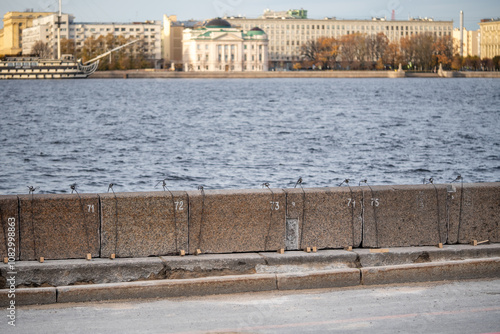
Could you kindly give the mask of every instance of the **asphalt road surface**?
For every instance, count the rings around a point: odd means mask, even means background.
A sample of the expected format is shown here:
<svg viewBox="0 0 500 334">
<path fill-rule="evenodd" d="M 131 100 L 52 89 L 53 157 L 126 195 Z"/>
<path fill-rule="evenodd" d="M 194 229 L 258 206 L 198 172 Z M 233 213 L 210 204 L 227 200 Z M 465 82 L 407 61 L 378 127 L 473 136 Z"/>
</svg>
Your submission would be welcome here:
<svg viewBox="0 0 500 334">
<path fill-rule="evenodd" d="M 200 333 L 322 333 L 326 332 L 351 333 L 489 333 L 500 332 L 500 279 L 490 280 L 363 287 L 337 289 L 240 294 L 204 297 L 176 298 L 171 299 L 97 303 L 74 304 L 22 307 L 17 309 L 16 327 L 9 326 L 7 317 L 1 316 L 0 333 Z"/>
</svg>

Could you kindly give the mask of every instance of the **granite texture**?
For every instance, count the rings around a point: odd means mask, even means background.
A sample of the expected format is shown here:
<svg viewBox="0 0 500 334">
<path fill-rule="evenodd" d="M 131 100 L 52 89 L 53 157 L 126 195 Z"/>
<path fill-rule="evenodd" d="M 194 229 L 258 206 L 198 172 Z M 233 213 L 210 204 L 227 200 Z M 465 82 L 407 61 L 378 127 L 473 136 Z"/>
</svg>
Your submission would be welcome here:
<svg viewBox="0 0 500 334">
<path fill-rule="evenodd" d="M 360 273 L 359 269 L 339 269 L 335 270 L 330 270 L 310 272 L 300 273 L 293 273 L 277 274 L 277 278 L 278 290 L 291 290 L 314 289 L 319 289 L 341 287 L 355 286 L 360 285 Z"/>
<path fill-rule="evenodd" d="M 190 244 L 189 250 L 192 255 L 198 248 L 203 253 L 217 253 L 250 252 L 274 250 L 285 248 L 285 208 L 286 202 L 285 193 L 279 189 L 259 189 L 255 190 L 210 190 L 189 192 L 190 219 L 189 236 Z"/>
<path fill-rule="evenodd" d="M 99 200 L 96 194 L 72 194 L 70 195 L 24 195 L 19 197 L 20 203 L 20 244 L 21 250 L 20 259 L 24 261 L 37 259 L 42 256 L 46 260 L 53 259 L 85 258 L 89 252 L 94 257 L 99 257 L 100 242 L 99 233 Z"/>
<path fill-rule="evenodd" d="M 165 278 L 165 267 L 162 259 L 151 257 L 153 258 L 127 259 L 95 259 L 88 261 L 83 259 L 61 260 L 50 260 L 43 263 L 36 261 L 23 261 L 16 263 L 16 274 L 15 287 L 61 286 L 83 284 L 94 284 L 124 282 L 153 279 L 161 279 Z M 6 282 L 2 284 L 2 277 L 7 277 L 8 267 L 0 265 L 0 289 L 7 288 Z"/>
<path fill-rule="evenodd" d="M 298 188 L 286 190 L 287 196 L 287 219 L 299 219 L 299 234 L 298 249 L 303 249 L 306 247 L 317 247 L 318 249 L 339 248 L 343 248 L 349 246 L 357 247 L 360 245 L 362 236 L 362 217 L 361 192 L 358 187 L 339 187 L 335 188 L 302 189 Z"/>
<path fill-rule="evenodd" d="M 19 261 L 19 225 L 18 204 L 18 200 L 17 196 L 0 196 L 0 261 L 2 264 L 5 257 L 9 257 L 9 248 L 9 237 L 12 237 L 13 233 L 14 241 L 15 255 L 14 259 Z M 15 224 L 13 232 L 12 230 L 12 222 Z"/>
<path fill-rule="evenodd" d="M 198 278 L 192 279 L 170 280 L 103 284 L 72 286 L 61 287 L 57 288 L 57 303 L 80 302 L 127 299 L 138 298 L 162 298 L 177 297 L 198 296 L 222 294 L 228 294 L 276 290 L 276 275 L 259 275 L 254 275 Z"/>
<path fill-rule="evenodd" d="M 446 243 L 447 237 L 447 187 L 443 185 L 431 185 L 399 186 L 381 186 L 363 187 L 364 218 L 363 247 L 370 247 L 374 248 L 382 247 L 425 246 L 436 245 L 440 243 Z"/>
<path fill-rule="evenodd" d="M 163 192 L 125 193 L 112 193 L 100 194 L 102 231 L 101 238 L 102 247 L 101 257 L 109 257 L 112 253 L 118 257 L 143 257 L 176 254 L 182 250 L 188 250 L 188 198 L 186 192 Z"/>
<path fill-rule="evenodd" d="M 361 268 L 361 283 L 364 285 L 390 284 L 452 280 L 491 278 L 498 278 L 500 275 L 500 258 L 489 258 L 485 259 L 471 259 L 460 261 L 439 262 L 377 267 Z"/>
<path fill-rule="evenodd" d="M 500 242 L 500 183 L 487 183 L 465 184 L 455 183 L 449 186 L 449 243 L 453 244 L 458 243 L 469 243 L 473 240 L 481 241 Z"/>
<path fill-rule="evenodd" d="M 53 304 L 57 303 L 57 295 L 56 288 L 52 287 L 46 287 L 42 288 L 35 288 L 37 289 L 30 288 L 20 289 L 16 289 L 15 294 L 16 309 L 20 306 L 36 305 Z M 7 307 L 12 299 L 8 299 L 9 292 L 8 288 L 0 291 L 0 307 Z"/>
</svg>

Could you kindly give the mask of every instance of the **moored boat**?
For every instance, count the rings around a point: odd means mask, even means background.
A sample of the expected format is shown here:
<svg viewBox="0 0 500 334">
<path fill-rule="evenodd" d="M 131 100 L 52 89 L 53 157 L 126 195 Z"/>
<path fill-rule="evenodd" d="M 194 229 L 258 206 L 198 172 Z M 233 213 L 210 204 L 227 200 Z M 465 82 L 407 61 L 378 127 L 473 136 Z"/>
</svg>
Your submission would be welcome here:
<svg viewBox="0 0 500 334">
<path fill-rule="evenodd" d="M 85 65 L 80 61 L 75 60 L 72 55 L 63 55 L 60 59 L 56 60 L 52 59 L 46 59 L 31 57 L 9 57 L 4 61 L 0 61 L 0 79 L 61 79 L 86 78 L 96 71 L 99 63 L 99 59 L 89 65 Z"/>
</svg>

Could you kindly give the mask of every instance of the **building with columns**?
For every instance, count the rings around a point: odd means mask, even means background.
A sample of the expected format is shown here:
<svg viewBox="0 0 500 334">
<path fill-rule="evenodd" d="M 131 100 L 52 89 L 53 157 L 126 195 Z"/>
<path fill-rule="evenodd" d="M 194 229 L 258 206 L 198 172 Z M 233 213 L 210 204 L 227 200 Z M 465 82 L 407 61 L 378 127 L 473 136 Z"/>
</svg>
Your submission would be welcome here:
<svg viewBox="0 0 500 334">
<path fill-rule="evenodd" d="M 262 29 L 255 27 L 245 31 L 241 29 L 232 27 L 228 21 L 218 18 L 210 21 L 203 26 L 184 30 L 183 43 L 183 62 L 185 71 L 268 71 L 268 38 L 266 33 Z"/>
<path fill-rule="evenodd" d="M 290 10 L 286 12 L 274 12 L 266 10 L 260 18 L 230 17 L 225 18 L 234 26 L 244 30 L 257 27 L 267 32 L 269 40 L 269 52 L 270 66 L 277 69 L 292 69 L 293 62 L 301 61 L 301 45 L 321 37 L 331 37 L 340 38 L 341 36 L 358 33 L 373 35 L 384 33 L 390 41 L 397 42 L 402 38 L 412 36 L 416 34 L 430 33 L 437 37 L 452 36 L 453 21 L 436 21 L 430 18 L 412 18 L 408 21 L 394 20 L 387 20 L 383 18 L 374 18 L 370 20 L 343 20 L 335 18 L 308 19 L 306 10 Z"/>
<path fill-rule="evenodd" d="M 23 37 L 22 33 L 24 29 L 29 28 L 33 26 L 33 20 L 46 16 L 55 14 L 51 12 L 39 12 L 28 11 L 24 12 L 9 12 L 4 15 L 3 22 L 4 27 L 0 31 L 0 55 L 8 55 L 12 56 L 20 54 L 22 52 L 23 44 Z"/>
<path fill-rule="evenodd" d="M 482 20 L 479 24 L 480 28 L 481 44 L 481 58 L 488 58 L 492 59 L 496 56 L 500 56 L 500 18 L 498 19 Z"/>
</svg>

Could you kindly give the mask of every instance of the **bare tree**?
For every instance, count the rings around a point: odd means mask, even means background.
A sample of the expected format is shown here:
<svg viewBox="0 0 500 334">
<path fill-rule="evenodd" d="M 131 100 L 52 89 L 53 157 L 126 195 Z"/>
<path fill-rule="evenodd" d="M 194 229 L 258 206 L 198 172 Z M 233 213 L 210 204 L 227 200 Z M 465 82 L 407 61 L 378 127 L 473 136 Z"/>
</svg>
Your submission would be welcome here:
<svg viewBox="0 0 500 334">
<path fill-rule="evenodd" d="M 37 57 L 44 58 L 48 58 L 51 56 L 51 52 L 48 46 L 48 44 L 41 41 L 37 41 L 33 46 L 31 52 L 31 54 Z"/>
</svg>

